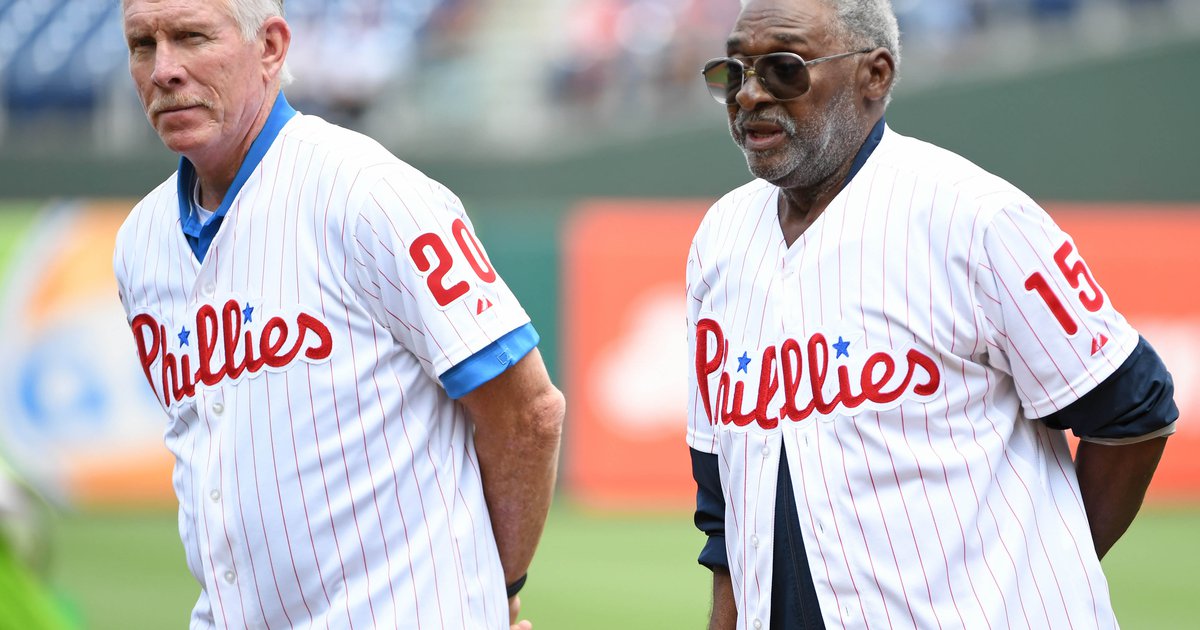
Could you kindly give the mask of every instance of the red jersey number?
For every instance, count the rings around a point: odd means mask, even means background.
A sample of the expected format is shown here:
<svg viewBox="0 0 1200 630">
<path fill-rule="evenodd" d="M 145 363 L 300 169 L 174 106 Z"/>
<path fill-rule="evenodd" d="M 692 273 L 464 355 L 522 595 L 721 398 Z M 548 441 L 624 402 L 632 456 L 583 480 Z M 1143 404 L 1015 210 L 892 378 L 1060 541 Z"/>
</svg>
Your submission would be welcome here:
<svg viewBox="0 0 1200 630">
<path fill-rule="evenodd" d="M 1074 251 L 1073 245 L 1068 240 L 1060 246 L 1054 256 L 1058 269 L 1073 289 L 1080 289 L 1081 283 L 1087 283 L 1087 290 L 1081 289 L 1076 296 L 1081 305 L 1089 311 L 1095 312 L 1102 308 L 1105 302 L 1103 294 L 1083 260 L 1079 258 L 1073 263 L 1068 263 L 1067 259 Z M 1065 332 L 1069 335 L 1074 335 L 1078 330 L 1078 324 L 1071 315 L 1064 303 L 1051 284 L 1040 271 L 1036 271 L 1027 278 L 1024 285 L 1027 291 L 1036 292 L 1046 305 Z"/>
<path fill-rule="evenodd" d="M 478 279 L 485 283 L 494 283 L 497 278 L 495 271 L 478 241 L 462 219 L 455 219 L 451 229 L 457 249 L 452 252 L 440 235 L 433 232 L 425 233 L 414 239 L 409 249 L 410 255 L 418 271 L 426 277 L 426 284 L 439 307 L 445 307 L 468 293 L 471 287 L 467 281 L 463 279 L 447 286 L 447 277 L 463 259 Z"/>
</svg>

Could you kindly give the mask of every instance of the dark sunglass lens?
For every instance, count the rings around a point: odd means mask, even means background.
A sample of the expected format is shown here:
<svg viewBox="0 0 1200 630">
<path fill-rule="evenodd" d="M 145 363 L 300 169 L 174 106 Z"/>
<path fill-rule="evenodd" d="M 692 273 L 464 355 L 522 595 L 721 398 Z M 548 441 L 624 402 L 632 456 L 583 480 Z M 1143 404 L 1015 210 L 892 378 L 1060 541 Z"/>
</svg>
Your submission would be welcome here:
<svg viewBox="0 0 1200 630">
<path fill-rule="evenodd" d="M 727 60 L 714 60 L 704 67 L 703 75 L 708 89 L 715 99 L 721 102 L 728 103 L 733 102 L 742 83 L 742 69 L 740 64 Z"/>
<path fill-rule="evenodd" d="M 768 54 L 759 59 L 756 68 L 765 89 L 777 99 L 786 100 L 797 98 L 807 92 L 810 86 L 808 70 L 804 62 L 797 56 L 789 54 Z"/>
</svg>

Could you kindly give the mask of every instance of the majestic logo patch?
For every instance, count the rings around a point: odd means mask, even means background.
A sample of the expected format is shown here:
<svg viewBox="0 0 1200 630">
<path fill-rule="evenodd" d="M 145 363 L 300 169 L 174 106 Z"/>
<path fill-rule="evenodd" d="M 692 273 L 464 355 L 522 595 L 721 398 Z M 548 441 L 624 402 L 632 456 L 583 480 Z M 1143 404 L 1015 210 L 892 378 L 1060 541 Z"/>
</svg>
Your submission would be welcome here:
<svg viewBox="0 0 1200 630">
<path fill-rule="evenodd" d="M 697 321 L 695 367 L 699 392 L 710 422 L 742 427 L 753 424 L 765 429 L 775 429 L 782 418 L 796 423 L 814 414 L 828 415 L 839 409 L 846 415 L 853 415 L 864 409 L 880 411 L 897 406 L 906 399 L 928 402 L 940 388 L 941 376 L 936 361 L 918 349 L 876 351 L 869 354 L 862 350 L 852 353 L 849 342 L 839 336 L 831 345 L 823 332 L 812 335 L 805 344 L 790 338 L 779 344 L 765 347 L 760 357 L 751 358 L 748 352 L 731 356 L 729 344 L 719 323 L 710 317 Z M 746 409 L 746 381 L 752 379 L 751 362 L 757 362 L 758 380 L 757 396 Z M 732 373 L 726 362 L 731 358 L 738 362 Z M 737 371 L 747 374 L 746 380 L 737 380 Z M 780 393 L 783 401 L 773 403 Z"/>
<path fill-rule="evenodd" d="M 235 381 L 263 370 L 282 371 L 297 359 L 315 363 L 328 360 L 333 350 L 333 340 L 328 326 L 315 315 L 303 311 L 285 316 L 281 314 L 266 318 L 250 304 L 243 305 L 236 299 L 229 299 L 219 307 L 209 304 L 200 305 L 190 319 L 176 332 L 150 313 L 141 313 L 133 317 L 131 324 L 138 356 L 146 378 L 166 408 L 195 395 L 196 385 L 214 386 L 226 380 Z"/>
</svg>

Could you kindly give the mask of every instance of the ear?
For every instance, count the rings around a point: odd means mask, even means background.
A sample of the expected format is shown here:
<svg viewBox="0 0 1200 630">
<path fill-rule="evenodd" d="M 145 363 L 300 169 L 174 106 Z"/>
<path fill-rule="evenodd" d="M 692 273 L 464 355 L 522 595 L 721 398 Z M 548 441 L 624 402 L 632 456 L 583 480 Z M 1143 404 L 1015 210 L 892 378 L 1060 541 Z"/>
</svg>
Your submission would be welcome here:
<svg viewBox="0 0 1200 630">
<path fill-rule="evenodd" d="M 866 59 L 859 66 L 858 81 L 865 99 L 882 103 L 886 97 L 894 81 L 895 75 L 895 61 L 890 51 L 885 48 L 877 48 L 866 54 Z"/>
<path fill-rule="evenodd" d="M 275 81 L 278 77 L 284 64 L 290 44 L 291 37 L 290 28 L 284 18 L 279 16 L 274 16 L 267 19 L 261 28 L 263 49 L 262 54 L 263 69 L 267 79 L 271 82 Z"/>
</svg>

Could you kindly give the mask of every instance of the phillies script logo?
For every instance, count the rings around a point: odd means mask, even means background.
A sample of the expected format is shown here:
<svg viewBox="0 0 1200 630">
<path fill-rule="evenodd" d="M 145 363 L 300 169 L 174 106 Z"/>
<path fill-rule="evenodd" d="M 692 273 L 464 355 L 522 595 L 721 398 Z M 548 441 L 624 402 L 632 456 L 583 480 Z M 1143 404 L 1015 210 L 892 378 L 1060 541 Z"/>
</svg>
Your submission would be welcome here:
<svg viewBox="0 0 1200 630">
<path fill-rule="evenodd" d="M 820 333 L 812 335 L 805 346 L 790 337 L 780 345 L 765 347 L 760 357 L 751 358 L 748 353 L 743 353 L 733 374 L 723 368 L 730 357 L 729 344 L 719 323 L 708 317 L 697 322 L 695 366 L 699 391 L 710 422 L 743 427 L 753 423 L 764 429 L 775 429 L 783 418 L 797 423 L 814 414 L 828 415 L 840 407 L 850 416 L 860 409 L 884 410 L 895 406 L 906 397 L 928 402 L 940 386 L 940 371 L 932 358 L 914 348 L 902 353 L 879 351 L 869 354 L 857 349 L 853 353 L 864 357 L 851 357 L 850 343 L 839 337 L 837 343 L 830 344 L 825 335 Z M 758 396 L 746 409 L 745 380 L 734 381 L 737 372 L 744 372 L 751 379 L 750 364 L 758 360 Z M 771 402 L 782 392 L 782 404 L 774 407 Z M 715 396 L 710 377 L 718 373 Z M 838 361 L 831 375 L 831 364 L 844 356 L 846 361 Z M 837 354 L 831 358 L 831 347 Z"/>
<path fill-rule="evenodd" d="M 332 336 L 326 324 L 308 313 L 300 312 L 289 320 L 276 315 L 260 323 L 255 321 L 254 307 L 248 304 L 243 306 L 235 299 L 229 299 L 220 309 L 208 304 L 201 305 L 196 312 L 192 329 L 185 323 L 177 334 L 149 313 L 138 314 L 130 321 L 138 356 L 147 379 L 166 407 L 193 396 L 197 385 L 214 386 L 227 379 L 234 381 L 247 374 L 252 375 L 264 369 L 281 370 L 298 358 L 311 362 L 319 362 L 329 358 L 333 348 Z"/>
</svg>

